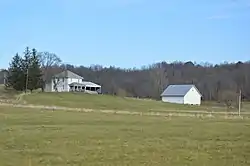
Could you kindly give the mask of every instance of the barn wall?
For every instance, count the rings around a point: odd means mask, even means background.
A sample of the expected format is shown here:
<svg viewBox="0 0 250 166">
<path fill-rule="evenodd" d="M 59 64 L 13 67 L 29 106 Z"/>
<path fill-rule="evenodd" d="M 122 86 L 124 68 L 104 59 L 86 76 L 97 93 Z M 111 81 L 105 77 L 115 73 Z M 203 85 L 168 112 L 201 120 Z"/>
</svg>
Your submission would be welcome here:
<svg viewBox="0 0 250 166">
<path fill-rule="evenodd" d="M 163 95 L 162 100 L 164 102 L 174 103 L 183 104 L 184 102 L 184 97 L 164 97 Z"/>
<path fill-rule="evenodd" d="M 199 105 L 201 104 L 201 97 L 199 93 L 193 86 L 187 93 L 184 98 L 184 104 L 188 104 Z"/>
</svg>

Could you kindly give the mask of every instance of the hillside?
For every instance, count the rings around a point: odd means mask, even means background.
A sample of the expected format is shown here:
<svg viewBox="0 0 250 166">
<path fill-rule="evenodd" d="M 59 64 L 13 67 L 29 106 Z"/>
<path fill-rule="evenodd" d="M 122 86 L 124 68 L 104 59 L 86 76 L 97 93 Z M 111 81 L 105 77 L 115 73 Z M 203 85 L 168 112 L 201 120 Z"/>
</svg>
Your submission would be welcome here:
<svg viewBox="0 0 250 166">
<path fill-rule="evenodd" d="M 94 95 L 78 93 L 35 93 L 24 96 L 23 98 L 27 103 L 40 105 L 57 106 L 61 106 L 75 108 L 84 108 L 102 110 L 116 110 L 139 111 L 158 111 L 158 112 L 170 110 L 199 110 L 202 108 L 198 106 L 177 105 L 177 104 L 164 103 L 160 101 L 145 99 L 138 99 L 134 98 L 122 97 L 107 95 Z"/>
<path fill-rule="evenodd" d="M 182 113 L 208 113 L 212 112 L 219 113 L 224 115 L 227 111 L 237 114 L 238 112 L 238 107 L 233 108 L 228 111 L 223 103 L 209 102 L 202 102 L 201 106 L 184 105 L 180 104 L 165 103 L 161 101 L 152 100 L 146 99 L 133 98 L 123 97 L 108 95 L 94 95 L 79 93 L 33 93 L 26 95 L 22 96 L 22 100 L 27 104 L 49 106 L 56 106 L 70 108 L 80 108 L 98 110 L 122 111 L 137 112 L 160 112 L 165 113 L 163 112 Z M 241 112 L 245 114 L 250 114 L 250 102 L 243 102 Z"/>
<path fill-rule="evenodd" d="M 123 97 L 112 95 L 94 95 L 78 93 L 42 93 L 41 91 L 37 90 L 32 93 L 25 94 L 22 92 L 18 92 L 10 88 L 6 89 L 4 85 L 0 85 L 0 100 L 5 101 L 19 103 L 23 103 L 35 105 L 46 106 L 55 106 L 71 108 L 82 108 L 98 110 L 116 110 L 144 112 L 171 112 L 175 111 L 178 112 L 180 111 L 185 112 L 189 111 L 222 112 L 226 112 L 227 110 L 224 103 L 211 102 L 203 101 L 201 106 L 196 106 L 166 103 L 152 99 L 144 99 L 127 97 Z M 250 102 L 243 102 L 241 111 L 248 113 L 250 109 Z M 233 108 L 228 111 L 238 113 L 237 107 Z"/>
<path fill-rule="evenodd" d="M 117 67 L 105 67 L 98 65 L 94 65 L 89 67 L 69 65 L 71 64 L 63 65 L 58 65 L 58 63 L 49 62 L 45 55 L 42 60 L 47 59 L 40 67 L 42 72 L 42 78 L 44 82 L 49 81 L 52 76 L 62 71 L 66 68 L 71 71 L 83 77 L 87 81 L 92 81 L 102 86 L 102 92 L 106 94 L 131 97 L 149 98 L 158 99 L 163 90 L 170 84 L 195 84 L 203 96 L 203 100 L 210 101 L 218 101 L 233 98 L 238 94 L 239 90 L 241 90 L 243 99 L 250 102 L 250 73 L 248 72 L 250 69 L 250 62 L 226 63 L 214 65 L 208 63 L 200 64 L 195 64 L 191 62 L 175 62 L 171 63 L 163 62 L 156 63 L 142 67 L 138 67 L 131 69 L 124 69 Z M 54 59 L 61 59 L 55 55 Z M 46 66 L 47 63 L 54 65 L 51 66 Z M 26 70 L 21 72 L 24 74 Z M 1 81 L 1 74 L 0 76 L 0 83 Z"/>
<path fill-rule="evenodd" d="M 78 93 L 43 93 L 38 91 L 34 91 L 34 93 L 28 94 L 21 93 L 16 91 L 12 89 L 5 89 L 4 85 L 0 85 L 0 100 L 30 104 L 35 105 L 52 106 L 56 106 L 72 108 L 82 108 L 98 110 L 121 110 L 128 111 L 151 112 L 185 111 L 192 111 L 225 112 L 226 108 L 223 103 L 209 102 L 205 102 L 203 101 L 201 106 L 182 105 L 178 104 L 164 103 L 162 101 L 158 101 L 153 99 L 144 99 L 136 98 L 124 97 L 109 95 L 94 95 Z M 250 104 L 246 102 L 242 104 L 242 112 L 249 112 Z M 237 112 L 237 108 L 229 110 L 232 112 Z"/>
<path fill-rule="evenodd" d="M 203 96 L 203 99 L 209 101 L 217 101 L 229 96 L 228 91 L 234 96 L 241 88 L 243 97 L 246 100 L 250 100 L 250 73 L 248 72 L 250 69 L 250 62 L 227 63 L 215 65 L 207 64 L 194 64 L 191 62 L 176 62 L 172 63 L 160 62 L 162 63 L 153 64 L 142 68 L 132 69 L 124 69 L 112 67 L 93 66 L 89 67 L 67 65 L 67 69 L 75 73 L 84 77 L 84 79 L 93 81 L 101 85 L 104 93 L 111 94 L 115 94 L 120 96 L 139 97 L 145 97 L 158 99 L 163 89 L 169 84 L 195 84 Z M 48 72 L 49 76 L 57 73 L 65 68 L 65 66 L 58 66 L 50 69 Z"/>
</svg>

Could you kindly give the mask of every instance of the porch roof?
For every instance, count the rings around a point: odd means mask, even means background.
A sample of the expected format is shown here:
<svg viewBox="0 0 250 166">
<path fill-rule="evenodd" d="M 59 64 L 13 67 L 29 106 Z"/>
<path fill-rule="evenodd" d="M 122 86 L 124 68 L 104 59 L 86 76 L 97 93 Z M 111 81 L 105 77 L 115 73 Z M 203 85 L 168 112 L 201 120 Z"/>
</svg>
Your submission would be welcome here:
<svg viewBox="0 0 250 166">
<path fill-rule="evenodd" d="M 100 89 L 101 86 L 92 82 L 83 81 L 82 83 L 72 82 L 74 83 L 69 84 L 69 86 L 78 86 L 91 87 L 99 87 Z"/>
</svg>

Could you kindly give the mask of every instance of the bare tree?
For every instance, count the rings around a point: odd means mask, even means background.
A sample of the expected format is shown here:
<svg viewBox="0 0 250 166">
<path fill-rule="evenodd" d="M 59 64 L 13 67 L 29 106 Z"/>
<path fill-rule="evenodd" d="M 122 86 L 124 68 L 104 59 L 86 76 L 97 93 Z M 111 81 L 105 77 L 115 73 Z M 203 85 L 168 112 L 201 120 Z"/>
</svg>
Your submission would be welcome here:
<svg viewBox="0 0 250 166">
<path fill-rule="evenodd" d="M 39 52 L 38 54 L 39 56 L 42 69 L 43 79 L 43 83 L 42 90 L 44 90 L 44 87 L 45 85 L 51 77 L 52 75 L 51 69 L 54 67 L 58 67 L 62 61 L 61 60 L 56 54 L 48 52 Z"/>
<path fill-rule="evenodd" d="M 228 63 L 213 65 L 207 63 L 201 64 L 197 64 L 190 62 L 179 62 L 178 61 L 171 63 L 161 62 L 139 68 L 126 69 L 115 67 L 103 67 L 98 65 L 86 66 L 76 66 L 68 64 L 66 68 L 80 75 L 84 76 L 85 79 L 102 85 L 102 92 L 106 94 L 117 94 L 123 96 L 142 97 L 140 98 L 146 97 L 158 99 L 160 98 L 160 94 L 168 84 L 195 84 L 203 96 L 203 100 L 220 101 L 224 103 L 229 108 L 234 106 L 236 98 L 233 94 L 237 92 L 239 89 L 242 90 L 242 100 L 250 100 L 250 71 L 250 61 L 246 62 Z M 43 80 L 42 84 L 44 89 L 45 83 L 49 81 L 54 74 L 61 72 L 65 68 L 61 64 L 61 59 L 55 54 L 47 52 L 39 52 L 43 77 Z M 3 82 L 3 77 L 0 73 L 0 83 Z M 53 85 L 57 86 L 58 82 Z"/>
<path fill-rule="evenodd" d="M 152 81 L 154 89 L 155 94 L 153 95 L 155 98 L 159 98 L 160 96 L 160 95 L 169 83 L 167 70 L 164 68 L 162 64 L 158 64 L 160 65 L 156 65 L 152 67 L 152 70 L 150 74 L 150 78 Z"/>
<path fill-rule="evenodd" d="M 228 91 L 224 91 L 219 94 L 219 96 L 220 100 L 224 102 L 227 108 L 227 112 L 228 111 L 237 105 L 237 94 L 238 93 L 234 92 L 227 90 Z"/>
<path fill-rule="evenodd" d="M 99 66 L 95 67 L 88 67 L 67 65 L 67 69 L 84 76 L 85 79 L 101 84 L 103 93 L 112 94 L 123 95 L 135 97 L 137 96 L 142 97 L 148 97 L 158 99 L 160 98 L 160 94 L 168 84 L 195 84 L 203 96 L 203 100 L 220 101 L 229 107 L 235 106 L 236 97 L 231 98 L 225 94 L 230 93 L 236 93 L 240 88 L 242 91 L 242 100 L 250 100 L 250 73 L 248 72 L 250 69 L 250 62 L 245 62 L 242 64 L 233 64 L 203 65 L 205 66 L 189 63 L 191 62 L 183 63 L 179 62 L 171 63 L 162 62 L 138 69 L 125 69 L 113 67 L 103 67 Z M 63 67 L 54 67 L 53 65 L 51 73 L 60 72 Z M 126 93 L 122 92 L 121 89 L 127 92 Z"/>
</svg>

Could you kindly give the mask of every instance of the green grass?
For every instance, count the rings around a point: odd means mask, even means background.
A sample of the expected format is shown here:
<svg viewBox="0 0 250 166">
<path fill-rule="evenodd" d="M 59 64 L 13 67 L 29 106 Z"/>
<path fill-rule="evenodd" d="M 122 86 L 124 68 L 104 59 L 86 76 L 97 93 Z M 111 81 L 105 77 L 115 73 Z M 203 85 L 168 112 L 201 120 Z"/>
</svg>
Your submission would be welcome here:
<svg viewBox="0 0 250 166">
<path fill-rule="evenodd" d="M 94 113 L 87 113 L 64 111 L 49 111 L 25 109 L 5 107 L 0 107 L 0 125 L 1 129 L 0 140 L 0 165 L 7 166 L 42 166 L 46 165 L 61 166 L 71 165 L 114 166 L 122 165 L 137 166 L 143 165 L 162 166 L 178 166 L 182 165 L 199 166 L 225 166 L 238 165 L 245 166 L 250 165 L 250 120 L 201 119 L 195 118 L 174 118 L 170 119 L 162 117 L 121 115 Z"/>
<path fill-rule="evenodd" d="M 195 106 L 182 105 L 176 104 L 164 103 L 160 101 L 150 100 L 146 100 L 130 98 L 126 98 L 106 95 L 93 95 L 78 93 L 36 93 L 24 96 L 24 100 L 31 104 L 35 104 L 55 106 L 60 106 L 76 108 L 83 108 L 112 110 L 116 110 L 139 111 L 143 112 L 146 111 L 159 111 L 157 112 L 172 110 L 205 110 L 205 107 Z"/>
<path fill-rule="evenodd" d="M 176 111 L 176 112 L 180 111 L 184 112 L 191 111 L 196 111 L 219 112 L 226 112 L 227 110 L 223 103 L 209 102 L 202 102 L 202 106 L 194 106 L 178 104 L 164 103 L 161 101 L 152 100 L 148 99 L 141 99 L 121 97 L 108 95 L 92 95 L 80 93 L 42 93 L 38 91 L 35 91 L 31 94 L 26 95 L 23 93 L 19 93 L 15 91 L 10 89 L 6 89 L 0 85 L 0 100 L 8 100 L 12 102 L 26 103 L 35 105 L 54 106 L 60 106 L 72 108 L 82 108 L 98 110 L 130 111 L 145 112 L 172 112 Z M 250 113 L 250 102 L 244 102 L 241 111 L 246 113 Z M 238 112 L 237 108 L 233 108 L 235 109 L 230 109 L 230 112 Z"/>
<path fill-rule="evenodd" d="M 178 104 L 165 103 L 161 101 L 152 100 L 146 99 L 141 99 L 121 97 L 108 95 L 94 95 L 79 93 L 34 93 L 29 95 L 23 96 L 23 98 L 27 103 L 31 104 L 53 106 L 60 106 L 74 108 L 83 108 L 99 110 L 120 110 L 133 111 L 146 112 L 150 111 L 155 112 L 180 111 L 198 111 L 221 112 L 226 112 L 227 110 L 224 104 L 222 103 L 219 104 L 214 102 L 202 102 L 202 106 L 197 106 Z M 242 112 L 250 112 L 250 103 L 246 102 L 242 106 Z M 230 110 L 230 112 L 238 112 L 237 108 L 235 108 Z"/>
<path fill-rule="evenodd" d="M 232 120 L 220 118 L 204 118 L 176 117 L 171 119 L 160 116 L 148 116 L 109 114 L 105 114 L 98 112 L 87 113 L 74 111 L 52 111 L 37 109 L 31 109 L 4 107 L 0 105 L 0 165 L 18 165 L 22 166 L 56 165 L 60 166 L 67 165 L 91 165 L 95 166 L 107 165 L 111 166 L 124 165 L 134 166 L 145 165 L 164 166 L 169 165 L 173 166 L 186 165 L 194 166 L 207 165 L 250 165 L 250 142 L 249 119 L 238 119 Z M 49 106 L 59 106 L 75 108 L 87 108 L 97 110 L 135 111 L 140 112 L 154 111 L 158 112 L 177 111 L 225 111 L 225 107 L 216 105 L 210 102 L 200 106 L 193 106 L 164 103 L 160 101 L 134 99 L 103 95 L 92 95 L 77 93 L 33 93 L 20 97 L 16 91 L 4 89 L 3 85 L 0 88 L 0 99 L 7 99 L 16 100 L 18 95 L 21 101 L 25 101 L 29 104 Z M 250 110 L 250 103 L 244 103 L 242 112 L 246 112 Z"/>
</svg>

